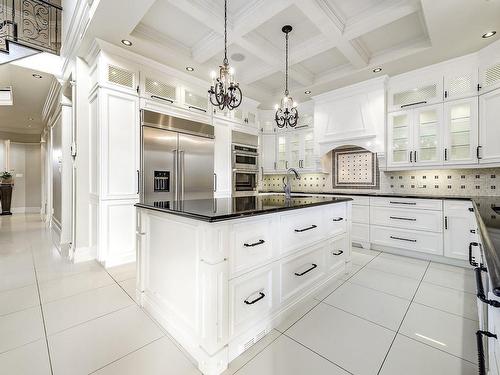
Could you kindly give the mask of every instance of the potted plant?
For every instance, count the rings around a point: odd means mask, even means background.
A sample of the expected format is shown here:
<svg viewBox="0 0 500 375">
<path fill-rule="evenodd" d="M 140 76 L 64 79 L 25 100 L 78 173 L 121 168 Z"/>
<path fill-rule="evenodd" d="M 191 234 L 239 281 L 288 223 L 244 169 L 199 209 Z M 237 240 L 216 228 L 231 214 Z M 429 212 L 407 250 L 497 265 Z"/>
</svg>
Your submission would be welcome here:
<svg viewBox="0 0 500 375">
<path fill-rule="evenodd" d="M 3 184 L 12 184 L 13 181 L 12 178 L 13 177 L 11 173 L 7 171 L 5 171 L 0 174 L 0 183 Z"/>
</svg>

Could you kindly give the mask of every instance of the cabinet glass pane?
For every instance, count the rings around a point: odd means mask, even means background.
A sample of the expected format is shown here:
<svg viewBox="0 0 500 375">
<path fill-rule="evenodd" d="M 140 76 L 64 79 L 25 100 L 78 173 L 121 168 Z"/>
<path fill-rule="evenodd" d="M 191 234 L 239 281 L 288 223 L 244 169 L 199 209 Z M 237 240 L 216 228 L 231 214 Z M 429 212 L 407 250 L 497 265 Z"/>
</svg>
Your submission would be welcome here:
<svg viewBox="0 0 500 375">
<path fill-rule="evenodd" d="M 314 152 L 314 133 L 312 132 L 307 132 L 304 137 L 304 158 L 303 167 L 306 168 L 312 168 L 314 159 L 313 160 Z"/>
<path fill-rule="evenodd" d="M 449 160 L 458 160 L 471 158 L 470 132 L 471 132 L 471 105 L 468 103 L 460 103 L 462 104 L 457 104 L 450 107 L 449 120 L 450 121 L 449 128 L 450 133 L 449 136 L 450 141 Z"/>
<path fill-rule="evenodd" d="M 298 167 L 300 158 L 300 134 L 296 133 L 293 133 L 288 136 L 289 147 L 290 153 L 289 167 Z"/>
<path fill-rule="evenodd" d="M 282 136 L 278 137 L 278 147 L 277 168 L 280 169 L 285 169 L 286 167 L 286 162 L 287 158 L 286 151 L 286 138 L 285 136 Z"/>
<path fill-rule="evenodd" d="M 438 161 L 438 136 L 439 132 L 438 127 L 438 115 L 436 109 L 420 111 L 418 114 L 418 147 L 419 145 L 418 161 Z"/>
<path fill-rule="evenodd" d="M 409 118 L 408 114 L 402 114 L 393 117 L 392 122 L 392 154 L 393 162 L 406 162 L 408 153 L 409 133 Z"/>
</svg>

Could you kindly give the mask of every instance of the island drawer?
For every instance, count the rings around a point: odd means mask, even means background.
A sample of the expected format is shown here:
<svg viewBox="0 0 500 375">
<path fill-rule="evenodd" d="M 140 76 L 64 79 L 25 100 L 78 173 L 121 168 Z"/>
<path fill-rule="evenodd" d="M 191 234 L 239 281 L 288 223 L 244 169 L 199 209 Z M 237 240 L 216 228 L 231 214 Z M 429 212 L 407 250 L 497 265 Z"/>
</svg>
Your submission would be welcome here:
<svg viewBox="0 0 500 375">
<path fill-rule="evenodd" d="M 246 221 L 232 226 L 230 241 L 229 256 L 229 265 L 231 274 L 238 273 L 267 262 L 273 258 L 273 222 L 272 218 L 259 217 L 261 218 Z"/>
<path fill-rule="evenodd" d="M 234 337 L 262 319 L 273 310 L 273 274 L 274 276 L 273 263 L 271 265 L 264 267 L 229 281 L 229 335 Z"/>
<path fill-rule="evenodd" d="M 332 236 L 346 232 L 347 226 L 347 207 L 346 203 L 339 203 L 325 206 L 324 210 L 325 216 L 325 221 L 327 233 L 328 236 Z"/>
<path fill-rule="evenodd" d="M 417 231 L 406 229 L 393 228 L 374 225 L 371 225 L 370 232 L 370 243 L 384 246 L 388 246 L 436 255 L 443 256 L 443 238 L 441 233 L 431 232 Z"/>
<path fill-rule="evenodd" d="M 427 210 L 412 210 L 400 208 L 384 207 L 370 207 L 370 216 L 371 224 L 375 225 L 386 226 L 405 229 L 420 230 L 435 232 L 443 232 L 443 215 L 441 211 Z"/>
<path fill-rule="evenodd" d="M 280 267 L 281 281 L 281 302 L 293 297 L 306 288 L 325 275 L 325 265 L 324 267 L 325 250 L 328 245 L 324 243 L 316 246 L 305 252 L 285 258 L 281 263 Z"/>
<path fill-rule="evenodd" d="M 328 272 L 339 267 L 340 265 L 345 264 L 346 259 L 348 259 L 349 255 L 350 247 L 348 243 L 348 238 L 346 234 L 344 234 L 336 238 L 331 241 L 329 241 L 325 248 L 326 260 L 326 268 Z"/>
<path fill-rule="evenodd" d="M 324 238 L 326 227 L 323 214 L 321 207 L 314 207 L 316 208 L 297 210 L 291 213 L 281 215 L 280 220 L 280 230 L 279 234 L 281 241 L 280 251 L 282 255 L 305 247 Z"/>
<path fill-rule="evenodd" d="M 392 207 L 396 208 L 409 209 L 417 209 L 438 210 L 442 211 L 442 201 L 438 199 L 409 198 L 387 197 L 370 197 L 370 206 Z"/>
</svg>

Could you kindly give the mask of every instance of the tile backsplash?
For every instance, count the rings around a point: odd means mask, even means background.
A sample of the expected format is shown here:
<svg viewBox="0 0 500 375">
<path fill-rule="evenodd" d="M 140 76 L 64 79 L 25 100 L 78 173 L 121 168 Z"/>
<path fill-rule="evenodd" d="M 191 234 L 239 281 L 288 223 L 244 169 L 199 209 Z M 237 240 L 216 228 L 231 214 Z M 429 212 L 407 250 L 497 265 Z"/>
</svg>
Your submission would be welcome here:
<svg viewBox="0 0 500 375">
<path fill-rule="evenodd" d="M 292 190 L 311 193 L 330 192 L 355 193 L 370 192 L 414 194 L 450 196 L 500 196 L 500 168 L 486 168 L 482 169 L 429 170 L 389 172 L 380 171 L 380 188 L 376 190 L 370 189 L 340 189 L 332 187 L 332 175 L 319 173 L 311 174 L 303 174 L 299 180 L 292 178 Z M 284 175 L 278 174 L 274 175 L 265 175 L 261 185 L 261 191 L 280 191 L 284 188 L 282 180 Z"/>
</svg>

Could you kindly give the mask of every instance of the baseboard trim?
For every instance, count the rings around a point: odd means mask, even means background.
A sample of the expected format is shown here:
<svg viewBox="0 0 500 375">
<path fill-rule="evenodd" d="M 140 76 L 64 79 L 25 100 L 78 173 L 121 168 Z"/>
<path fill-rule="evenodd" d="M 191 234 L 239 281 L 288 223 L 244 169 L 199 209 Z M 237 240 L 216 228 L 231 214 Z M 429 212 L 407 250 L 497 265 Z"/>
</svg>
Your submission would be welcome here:
<svg viewBox="0 0 500 375">
<path fill-rule="evenodd" d="M 11 211 L 13 214 L 28 213 L 41 213 L 41 207 L 13 207 L 12 206 Z"/>
</svg>

